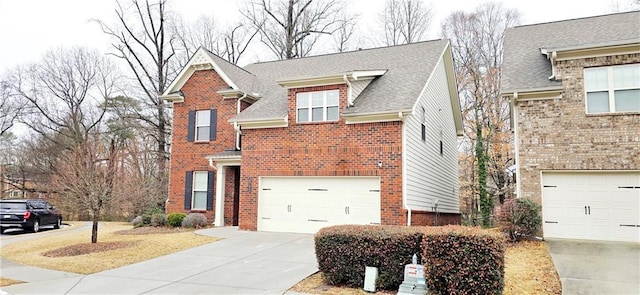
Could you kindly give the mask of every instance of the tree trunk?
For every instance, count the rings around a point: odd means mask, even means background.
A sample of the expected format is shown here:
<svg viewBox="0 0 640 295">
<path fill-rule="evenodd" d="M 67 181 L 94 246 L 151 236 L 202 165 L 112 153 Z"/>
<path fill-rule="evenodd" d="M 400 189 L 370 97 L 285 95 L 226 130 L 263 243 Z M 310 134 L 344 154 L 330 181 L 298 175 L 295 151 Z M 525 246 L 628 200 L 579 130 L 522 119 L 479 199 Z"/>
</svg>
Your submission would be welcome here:
<svg viewBox="0 0 640 295">
<path fill-rule="evenodd" d="M 98 237 L 98 229 L 99 213 L 99 209 L 97 213 L 94 209 L 93 216 L 92 232 L 91 239 L 91 243 L 97 243 Z"/>
</svg>

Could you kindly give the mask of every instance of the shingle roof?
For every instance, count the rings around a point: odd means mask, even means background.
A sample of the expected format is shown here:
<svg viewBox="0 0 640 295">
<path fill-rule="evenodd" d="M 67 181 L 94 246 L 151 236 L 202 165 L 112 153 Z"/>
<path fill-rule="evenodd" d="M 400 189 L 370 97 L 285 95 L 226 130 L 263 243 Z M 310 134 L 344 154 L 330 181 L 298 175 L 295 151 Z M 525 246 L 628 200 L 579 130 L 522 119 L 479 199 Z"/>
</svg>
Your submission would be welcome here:
<svg viewBox="0 0 640 295">
<path fill-rule="evenodd" d="M 274 81 L 289 78 L 331 75 L 363 70 L 388 70 L 384 75 L 376 79 L 359 95 L 354 106 L 343 113 L 368 113 L 411 109 L 448 44 L 448 40 L 435 40 L 425 42 L 342 53 L 270 62 L 259 63 L 247 65 L 244 69 L 255 76 L 257 83 L 253 91 L 260 93 L 261 99 L 235 117 L 233 121 L 261 120 L 283 118 L 287 115 L 287 90 Z M 226 73 L 235 82 L 236 76 L 230 72 Z"/>
<path fill-rule="evenodd" d="M 561 82 L 548 79 L 552 74 L 550 61 L 540 52 L 540 48 L 557 48 L 578 47 L 627 41 L 640 42 L 640 11 L 634 12 L 622 13 L 530 25 L 509 28 L 505 32 L 503 64 L 501 87 L 503 92 L 518 90 L 549 88 L 561 86 Z"/>
<path fill-rule="evenodd" d="M 205 51 L 215 63 L 233 82 L 241 90 L 245 92 L 254 92 L 257 87 L 257 80 L 254 74 L 251 73 L 242 68 L 239 67 L 216 55 L 205 49 Z"/>
</svg>

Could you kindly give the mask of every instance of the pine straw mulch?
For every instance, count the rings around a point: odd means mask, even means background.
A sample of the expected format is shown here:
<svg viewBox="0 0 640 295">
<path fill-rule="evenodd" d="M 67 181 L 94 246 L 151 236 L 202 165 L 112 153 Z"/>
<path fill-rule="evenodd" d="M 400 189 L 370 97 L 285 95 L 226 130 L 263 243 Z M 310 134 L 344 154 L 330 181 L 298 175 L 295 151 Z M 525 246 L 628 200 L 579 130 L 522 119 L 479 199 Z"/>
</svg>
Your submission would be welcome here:
<svg viewBox="0 0 640 295">
<path fill-rule="evenodd" d="M 88 243 L 84 243 L 67 246 L 43 253 L 42 255 L 48 257 L 58 257 L 75 256 L 88 254 L 108 251 L 128 247 L 134 244 L 131 242 L 119 241 L 121 242 L 108 242 Z M 123 235 L 137 235 L 160 234 L 182 233 L 194 231 L 195 229 L 178 227 L 160 227 L 147 226 L 143 227 L 140 227 L 124 230 L 115 231 L 114 234 Z"/>
<path fill-rule="evenodd" d="M 103 252 L 131 246 L 133 244 L 130 242 L 99 242 L 97 243 L 85 243 L 72 245 L 45 252 L 41 255 L 48 257 L 62 257 L 83 255 L 93 253 Z"/>
</svg>

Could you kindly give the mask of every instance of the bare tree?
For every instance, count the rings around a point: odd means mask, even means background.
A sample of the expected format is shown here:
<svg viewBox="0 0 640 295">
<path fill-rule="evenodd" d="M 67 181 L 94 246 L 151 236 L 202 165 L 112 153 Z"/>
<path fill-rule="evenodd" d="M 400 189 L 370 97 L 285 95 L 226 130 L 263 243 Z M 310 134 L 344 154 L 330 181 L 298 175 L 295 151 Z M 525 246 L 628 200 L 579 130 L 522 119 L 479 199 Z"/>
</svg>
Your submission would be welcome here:
<svg viewBox="0 0 640 295">
<path fill-rule="evenodd" d="M 334 52 L 344 52 L 349 51 L 355 49 L 356 46 L 353 41 L 354 33 L 356 32 L 357 20 L 357 16 L 348 17 L 345 12 L 341 12 L 342 14 L 339 18 L 339 22 L 340 22 L 338 30 L 333 33 L 333 38 L 335 45 Z"/>
<path fill-rule="evenodd" d="M 184 66 L 199 47 L 203 47 L 233 64 L 237 64 L 259 31 L 254 27 L 241 21 L 236 22 L 234 25 L 228 26 L 223 30 L 219 29 L 214 19 L 209 16 L 202 16 L 194 22 L 190 24 L 181 19 L 176 22 L 177 42 L 177 47 L 180 53 L 180 67 Z"/>
<path fill-rule="evenodd" d="M 422 41 L 427 37 L 426 34 L 432 18 L 432 10 L 430 6 L 425 6 L 423 2 L 419 0 L 386 0 L 383 13 L 379 15 L 383 28 L 383 38 L 382 43 L 386 46 L 412 43 Z"/>
<path fill-rule="evenodd" d="M 610 0 L 610 11 L 615 13 L 620 12 L 624 12 L 640 10 L 640 0 Z"/>
<path fill-rule="evenodd" d="M 10 82 L 4 80 L 0 80 L 0 136 L 4 135 L 13 127 L 16 122 L 22 111 L 24 106 L 24 102 L 19 101 L 15 95 L 12 91 Z"/>
<path fill-rule="evenodd" d="M 471 169 L 475 182 L 471 188 L 463 191 L 470 192 L 469 198 L 474 198 L 469 202 L 471 211 L 479 207 L 483 226 L 490 226 L 495 199 L 503 202 L 513 184 L 506 169 L 515 162 L 511 153 L 513 141 L 509 128 L 509 103 L 499 95 L 504 29 L 518 24 L 520 16 L 517 11 L 503 8 L 501 4 L 486 3 L 479 6 L 471 13 L 455 12 L 445 19 L 442 26 L 442 35 L 452 41 L 452 50 L 465 125 L 464 130 L 465 135 L 460 148 L 468 155 L 463 162 L 473 164 L 465 169 Z M 475 220 L 475 210 L 469 214 Z M 470 172 L 464 172 L 467 176 Z"/>
<path fill-rule="evenodd" d="M 137 92 L 130 93 L 129 96 L 138 98 L 146 107 L 134 111 L 138 117 L 152 130 L 148 134 L 153 137 L 156 142 L 155 154 L 158 169 L 155 180 L 162 193 L 157 197 L 160 204 L 167 194 L 167 182 L 166 173 L 168 156 L 167 145 L 170 128 L 169 112 L 160 97 L 175 76 L 177 67 L 173 65 L 175 57 L 174 43 L 176 42 L 175 37 L 169 30 L 170 16 L 166 9 L 166 0 L 145 1 L 139 0 L 130 0 L 124 7 L 120 1 L 116 1 L 117 7 L 116 12 L 117 24 L 112 26 L 100 20 L 96 20 L 101 26 L 103 32 L 112 38 L 113 56 L 122 59 L 130 70 Z"/>
<path fill-rule="evenodd" d="M 64 146 L 71 146 L 84 142 L 90 132 L 96 129 L 106 114 L 106 110 L 101 103 L 110 96 L 116 87 L 117 74 L 110 63 L 96 52 L 81 48 L 75 48 L 67 49 L 61 48 L 46 53 L 40 62 L 31 65 L 18 68 L 13 75 L 11 87 L 17 97 L 25 102 L 25 115 L 22 122 L 41 136 L 52 142 Z"/>
<path fill-rule="evenodd" d="M 250 2 L 242 13 L 260 33 L 261 40 L 272 52 L 278 59 L 287 59 L 308 56 L 322 35 L 330 35 L 337 31 L 345 21 L 340 19 L 339 11 L 344 11 L 345 5 L 341 0 L 255 0 Z"/>
<path fill-rule="evenodd" d="M 70 151 L 63 154 L 58 164 L 57 173 L 54 179 L 54 184 L 66 198 L 90 210 L 92 222 L 92 228 L 91 243 L 97 243 L 98 237 L 98 225 L 103 208 L 108 205 L 111 200 L 114 184 L 115 169 L 118 150 L 116 147 L 115 139 L 111 139 L 106 142 L 97 134 L 86 140 L 82 143 L 77 145 Z"/>
</svg>

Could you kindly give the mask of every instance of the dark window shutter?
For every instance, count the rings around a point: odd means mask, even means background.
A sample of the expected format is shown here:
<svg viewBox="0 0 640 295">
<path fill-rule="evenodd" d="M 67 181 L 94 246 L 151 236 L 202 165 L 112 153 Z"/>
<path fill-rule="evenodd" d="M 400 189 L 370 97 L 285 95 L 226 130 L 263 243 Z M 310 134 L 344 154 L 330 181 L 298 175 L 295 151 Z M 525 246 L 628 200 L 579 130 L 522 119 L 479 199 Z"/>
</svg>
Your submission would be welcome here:
<svg viewBox="0 0 640 295">
<path fill-rule="evenodd" d="M 188 120 L 187 141 L 192 142 L 194 141 L 195 135 L 195 116 L 196 112 L 192 110 L 188 112 Z"/>
<path fill-rule="evenodd" d="M 191 171 L 187 171 L 185 177 L 185 188 L 184 205 L 184 209 L 186 210 L 191 210 L 192 192 L 193 176 L 193 172 Z"/>
<path fill-rule="evenodd" d="M 214 184 L 215 172 L 211 171 L 208 172 L 207 187 L 207 202 L 206 206 L 207 206 L 206 210 L 213 210 L 213 202 L 214 188 Z"/>
<path fill-rule="evenodd" d="M 217 121 L 217 110 L 215 109 L 211 109 L 210 112 L 210 140 L 214 140 L 216 139 Z"/>
<path fill-rule="evenodd" d="M 426 126 L 425 124 L 421 124 L 421 139 L 424 141 L 426 141 Z"/>
</svg>

